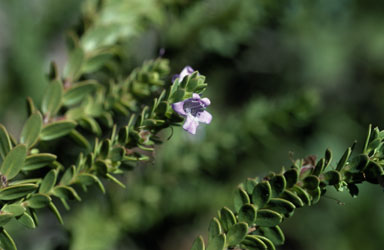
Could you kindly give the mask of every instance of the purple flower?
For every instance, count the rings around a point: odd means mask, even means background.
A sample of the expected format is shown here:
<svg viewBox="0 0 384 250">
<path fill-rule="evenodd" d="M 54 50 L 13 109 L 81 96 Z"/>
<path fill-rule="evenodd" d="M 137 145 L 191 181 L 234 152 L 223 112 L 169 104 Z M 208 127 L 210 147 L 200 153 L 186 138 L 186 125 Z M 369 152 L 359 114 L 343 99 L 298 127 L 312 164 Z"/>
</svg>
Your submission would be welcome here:
<svg viewBox="0 0 384 250">
<path fill-rule="evenodd" d="M 208 124 L 212 121 L 212 116 L 209 112 L 205 111 L 206 107 L 210 105 L 210 100 L 207 98 L 203 98 L 201 99 L 199 94 L 193 93 L 193 97 L 180 102 L 174 103 L 172 105 L 173 110 L 183 117 L 186 117 L 186 120 L 183 126 L 184 130 L 185 130 L 194 135 L 198 126 L 200 122 Z"/>
<path fill-rule="evenodd" d="M 180 74 L 177 74 L 173 75 L 172 80 L 173 83 L 177 78 L 179 78 L 179 82 L 181 82 L 184 78 L 185 77 L 192 74 L 194 71 L 192 67 L 188 66 L 184 67 Z"/>
</svg>

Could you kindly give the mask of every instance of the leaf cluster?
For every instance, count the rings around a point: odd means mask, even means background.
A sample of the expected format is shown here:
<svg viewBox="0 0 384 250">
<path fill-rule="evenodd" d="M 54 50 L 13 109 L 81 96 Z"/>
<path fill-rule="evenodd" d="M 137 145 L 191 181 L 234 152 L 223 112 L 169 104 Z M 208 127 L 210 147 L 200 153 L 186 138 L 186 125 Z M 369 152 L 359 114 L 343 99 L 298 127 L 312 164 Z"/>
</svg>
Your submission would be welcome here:
<svg viewBox="0 0 384 250">
<path fill-rule="evenodd" d="M 384 186 L 384 174 L 382 162 L 383 156 L 384 133 L 377 128 L 373 129 L 369 126 L 369 132 L 362 153 L 351 156 L 356 144 L 348 148 L 334 167 L 332 167 L 332 153 L 327 149 L 324 156 L 316 162 L 313 157 L 294 161 L 292 166 L 287 170 L 283 168 L 278 174 L 273 172 L 261 179 L 247 179 L 235 192 L 233 209 L 225 207 L 218 211 L 218 215 L 211 220 L 208 229 L 209 233 L 207 247 L 201 235 L 195 240 L 191 249 L 196 250 L 207 249 L 211 250 L 234 249 L 247 249 L 254 250 L 258 249 L 271 250 L 284 243 L 285 238 L 280 226 L 284 220 L 293 216 L 295 209 L 316 204 L 327 191 L 327 187 L 332 186 L 341 192 L 346 188 L 354 198 L 358 195 L 358 184 L 365 182 Z"/>
</svg>

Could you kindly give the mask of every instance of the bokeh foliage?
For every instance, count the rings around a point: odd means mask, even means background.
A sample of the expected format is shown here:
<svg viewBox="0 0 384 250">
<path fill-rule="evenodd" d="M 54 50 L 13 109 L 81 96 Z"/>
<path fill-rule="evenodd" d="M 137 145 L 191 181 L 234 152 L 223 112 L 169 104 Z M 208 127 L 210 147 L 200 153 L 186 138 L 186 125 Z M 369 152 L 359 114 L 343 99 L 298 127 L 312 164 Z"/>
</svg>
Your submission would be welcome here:
<svg viewBox="0 0 384 250">
<path fill-rule="evenodd" d="M 371 123 L 380 127 L 383 123 L 382 99 L 383 61 L 382 3 L 378 1 L 307 1 L 301 0 L 279 1 L 227 0 L 189 1 L 185 0 L 151 1 L 99 1 L 110 8 L 99 19 L 94 16 L 94 9 L 98 1 L 21 1 L 0 2 L 0 31 L 2 35 L 0 64 L 1 112 L 2 122 L 17 136 L 25 119 L 24 100 L 29 95 L 39 103 L 47 83 L 44 76 L 48 71 L 48 61 L 57 60 L 60 72 L 67 60 L 64 33 L 72 29 L 79 35 L 92 23 L 110 21 L 119 23 L 124 28 L 116 30 L 122 37 L 102 37 L 101 43 L 117 41 L 118 48 L 112 51 L 104 50 L 113 55 L 98 58 L 110 61 L 102 71 L 88 72 L 103 80 L 112 75 L 128 73 L 145 59 L 157 57 L 159 48 L 164 48 L 175 74 L 187 63 L 208 77 L 209 88 L 206 94 L 212 101 L 210 112 L 214 115 L 212 124 L 200 131 L 198 136 L 191 138 L 179 128 L 162 132 L 167 136 L 173 132 L 172 138 L 162 146 L 156 154 L 154 163 L 139 166 L 125 177 L 126 190 L 112 185 L 106 187 L 112 191 L 104 199 L 99 191 L 91 189 L 85 201 L 80 204 L 72 203 L 73 209 L 64 217 L 66 231 L 51 221 L 50 213 L 42 213 L 43 221 L 38 229 L 32 232 L 13 225 L 8 231 L 18 235 L 27 248 L 40 249 L 34 239 L 38 237 L 43 240 L 37 243 L 51 250 L 57 247 L 79 249 L 89 246 L 89 238 L 97 239 L 92 249 L 188 249 L 196 235 L 206 231 L 209 219 L 216 214 L 216 209 L 232 203 L 234 187 L 246 177 L 263 176 L 270 171 L 278 171 L 281 165 L 291 166 L 290 157 L 295 158 L 313 154 L 323 155 L 323 149 L 330 147 L 338 159 L 354 139 L 363 142 L 367 125 Z M 324 199 L 316 206 L 299 210 L 282 227 L 286 235 L 286 245 L 280 249 L 380 249 L 383 228 L 377 221 L 383 220 L 381 191 L 369 186 L 363 186 L 359 198 L 355 200 L 341 194 L 328 194 L 346 203 L 341 207 L 331 199 Z M 73 46 L 73 35 L 69 34 L 70 47 Z M 360 217 L 369 211 L 369 216 Z M 315 234 L 318 241 L 312 241 Z"/>
</svg>

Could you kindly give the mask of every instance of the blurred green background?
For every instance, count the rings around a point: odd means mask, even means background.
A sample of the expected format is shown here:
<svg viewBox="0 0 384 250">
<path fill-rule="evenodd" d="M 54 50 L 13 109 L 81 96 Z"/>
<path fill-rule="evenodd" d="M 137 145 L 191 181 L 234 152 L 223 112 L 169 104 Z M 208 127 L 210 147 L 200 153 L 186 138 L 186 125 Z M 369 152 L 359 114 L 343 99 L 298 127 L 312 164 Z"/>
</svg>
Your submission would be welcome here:
<svg viewBox="0 0 384 250">
<path fill-rule="evenodd" d="M 208 110 L 214 115 L 210 126 L 201 126 L 197 136 L 190 136 L 180 128 L 175 128 L 171 139 L 163 144 L 156 153 L 154 162 L 139 166 L 124 177 L 127 184 L 126 190 L 106 182 L 108 194 L 104 196 L 97 189 L 92 189 L 86 194 L 82 193 L 83 203 L 73 202 L 71 210 L 64 214 L 65 226 L 61 226 L 49 211 L 39 211 L 40 225 L 33 231 L 14 224 L 9 229 L 20 249 L 70 249 L 74 250 L 91 249 L 173 250 L 188 249 L 198 234 L 206 234 L 209 220 L 221 206 L 231 206 L 234 188 L 247 177 L 263 176 L 270 171 L 279 171 L 281 166 L 290 166 L 290 157 L 304 157 L 310 154 L 322 155 L 327 147 L 331 148 L 337 161 L 345 149 L 357 138 L 360 147 L 369 124 L 383 128 L 384 107 L 384 2 L 376 0 L 291 0 L 279 1 L 257 0 L 100 0 L 113 14 L 116 9 L 130 31 L 119 39 L 119 63 L 127 73 L 145 60 L 157 57 L 161 47 L 165 49 L 165 57 L 170 59 L 173 73 L 178 73 L 186 64 L 206 75 L 209 86 L 205 95 L 211 99 L 212 104 Z M 53 60 L 62 68 L 67 59 L 66 38 L 69 30 L 78 29 L 93 13 L 92 7 L 98 1 L 56 0 L 17 0 L 0 2 L 0 120 L 15 136 L 20 132 L 22 122 L 26 119 L 25 98 L 30 95 L 38 104 L 45 89 L 49 62 Z M 297 210 L 295 216 L 283 223 L 282 228 L 286 235 L 286 244 L 279 249 L 306 250 L 380 250 L 384 242 L 384 202 L 382 190 L 365 183 L 357 200 L 344 193 L 338 193 L 331 189 L 317 206 Z M 167 130 L 163 132 L 167 137 L 173 131 Z M 333 198 L 346 204 L 341 207 Z"/>
</svg>

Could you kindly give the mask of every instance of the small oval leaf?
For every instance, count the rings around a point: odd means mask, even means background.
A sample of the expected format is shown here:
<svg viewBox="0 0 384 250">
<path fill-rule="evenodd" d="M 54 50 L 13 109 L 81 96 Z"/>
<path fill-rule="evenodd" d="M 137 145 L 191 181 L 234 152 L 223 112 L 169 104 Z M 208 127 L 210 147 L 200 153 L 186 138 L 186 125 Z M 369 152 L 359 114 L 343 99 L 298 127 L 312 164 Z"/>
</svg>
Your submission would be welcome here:
<svg viewBox="0 0 384 250">
<path fill-rule="evenodd" d="M 98 84 L 96 81 L 92 80 L 87 80 L 87 81 L 75 83 L 71 88 L 66 91 L 63 97 L 63 103 L 68 106 L 73 105 L 83 100 L 89 94 L 96 90 Z"/>
<path fill-rule="evenodd" d="M 282 218 L 283 218 L 280 214 L 272 210 L 268 209 L 259 209 L 257 213 L 256 224 L 257 226 L 266 227 L 271 227 L 279 224 L 282 222 Z"/>
<path fill-rule="evenodd" d="M 214 237 L 209 243 L 208 241 L 207 250 L 224 250 L 225 248 L 226 240 L 226 236 L 225 234 L 221 234 Z"/>
<path fill-rule="evenodd" d="M 311 175 L 307 176 L 303 181 L 304 185 L 304 189 L 305 188 L 309 190 L 313 190 L 316 189 L 319 185 L 320 184 L 320 180 L 317 176 L 313 175 Z"/>
<path fill-rule="evenodd" d="M 11 143 L 9 135 L 6 129 L 3 125 L 0 124 L 0 155 L 3 160 L 4 160 L 7 154 L 8 154 L 12 147 L 11 148 Z"/>
<path fill-rule="evenodd" d="M 25 145 L 20 144 L 14 148 L 9 152 L 5 158 L 5 159 L 1 166 L 0 171 L 5 177 L 9 180 L 13 178 L 19 173 L 22 168 L 23 167 L 27 152 L 27 149 Z"/>
<path fill-rule="evenodd" d="M 35 191 L 38 186 L 34 184 L 18 184 L 20 185 L 16 185 L 5 187 L 7 188 L 0 189 L 0 200 L 11 200 L 20 198 L 26 195 Z"/>
<path fill-rule="evenodd" d="M 54 186 L 56 182 L 57 175 L 57 171 L 53 169 L 47 173 L 43 179 L 40 185 L 39 192 L 39 193 L 48 194 Z"/>
<path fill-rule="evenodd" d="M 234 246 L 238 244 L 244 239 L 247 234 L 248 230 L 248 226 L 246 223 L 242 222 L 235 224 L 229 229 L 229 230 L 227 234 L 227 245 L 230 246 Z"/>
<path fill-rule="evenodd" d="M 271 197 L 271 192 L 272 194 L 271 187 L 268 181 L 263 181 L 255 186 L 252 193 L 252 202 L 257 208 L 261 208 L 265 206 L 268 202 Z"/>
<path fill-rule="evenodd" d="M 42 208 L 48 206 L 51 201 L 51 200 L 50 196 L 43 194 L 33 194 L 27 201 L 27 206 L 32 208 L 39 209 L 37 208 Z"/>
<path fill-rule="evenodd" d="M 26 157 L 24 165 L 22 168 L 22 170 L 27 171 L 35 170 L 49 165 L 51 163 L 57 158 L 56 155 L 55 155 L 48 153 L 38 153 L 40 154 L 35 154 L 29 155 Z"/>
<path fill-rule="evenodd" d="M 31 147 L 37 142 L 43 123 L 41 115 L 38 113 L 34 113 L 29 117 L 24 126 L 21 133 L 20 142 L 27 145 L 27 147 Z"/>
<path fill-rule="evenodd" d="M 72 51 L 70 52 L 68 61 L 64 68 L 63 74 L 66 79 L 67 77 L 69 81 L 73 81 L 77 79 L 81 72 L 85 57 L 83 49 L 81 47 L 77 47 Z"/>
<path fill-rule="evenodd" d="M 63 136 L 68 134 L 75 128 L 76 124 L 74 121 L 59 121 L 48 124 L 44 127 L 43 128 L 41 132 L 40 138 L 45 141 L 52 140 Z"/>
<path fill-rule="evenodd" d="M 286 181 L 283 175 L 274 175 L 269 182 L 271 186 L 272 193 L 272 197 L 278 197 L 285 189 L 286 185 Z"/>
<path fill-rule="evenodd" d="M 43 114 L 49 116 L 47 117 L 51 117 L 55 115 L 58 111 L 61 105 L 63 92 L 63 87 L 61 81 L 57 80 L 55 80 L 50 83 L 49 84 L 47 89 L 43 97 L 42 104 L 42 110 Z"/>
<path fill-rule="evenodd" d="M 280 198 L 272 198 L 269 202 L 267 206 L 267 208 L 279 213 L 282 214 L 286 215 L 288 217 L 289 214 L 294 211 L 295 207 L 296 208 L 294 204 L 287 200 Z"/>
<path fill-rule="evenodd" d="M 293 190 L 299 197 L 303 202 L 304 204 L 309 206 L 311 203 L 309 195 L 306 191 L 299 186 L 295 185 L 293 188 Z"/>
<path fill-rule="evenodd" d="M 211 219 L 208 229 L 208 241 L 211 241 L 213 238 L 222 233 L 221 226 L 219 220 L 215 217 Z"/>
<path fill-rule="evenodd" d="M 0 210 L 3 212 L 5 212 L 11 214 L 15 217 L 18 216 L 22 215 L 27 210 L 19 203 L 15 203 L 17 204 L 13 204 L 7 205 L 7 204 Z"/>
<path fill-rule="evenodd" d="M 0 228 L 0 245 L 1 245 L 3 249 L 8 250 L 17 250 L 15 243 L 11 237 L 4 228 Z"/>
<path fill-rule="evenodd" d="M 242 222 L 246 222 L 249 226 L 253 226 L 253 225 L 255 222 L 257 215 L 257 210 L 255 206 L 251 204 L 246 204 L 241 207 L 241 208 L 238 215 L 238 220 Z"/>
<path fill-rule="evenodd" d="M 192 245 L 191 250 L 205 250 L 204 240 L 203 240 L 202 236 L 198 236 L 200 237 L 197 237 L 194 241 Z"/>
<path fill-rule="evenodd" d="M 221 223 L 222 227 L 225 233 L 226 232 L 227 232 L 232 225 L 236 223 L 236 219 L 233 213 L 229 208 L 225 207 L 220 210 L 220 217 L 219 219 Z"/>
<path fill-rule="evenodd" d="M 247 193 L 244 189 L 240 188 L 239 188 L 235 191 L 234 202 L 234 208 L 237 213 L 244 204 L 248 204 L 250 203 L 250 199 Z"/>
<path fill-rule="evenodd" d="M 17 221 L 28 228 L 34 229 L 36 226 L 36 225 L 33 219 L 28 213 L 24 213 L 21 217 L 17 218 Z"/>
<path fill-rule="evenodd" d="M 286 178 L 286 188 L 290 188 L 294 186 L 297 183 L 299 175 L 298 176 L 298 171 L 295 169 L 294 168 L 287 170 L 284 174 L 285 180 Z"/>
<path fill-rule="evenodd" d="M 282 231 L 279 226 L 274 226 L 276 227 L 264 227 L 260 228 L 260 230 L 264 236 L 272 241 L 274 245 L 280 245 L 284 244 L 285 238 L 285 237 Z"/>
<path fill-rule="evenodd" d="M 260 239 L 255 235 L 247 235 L 244 240 L 243 240 L 241 244 L 242 248 L 249 250 L 266 250 L 267 248 L 266 244 Z"/>
</svg>

